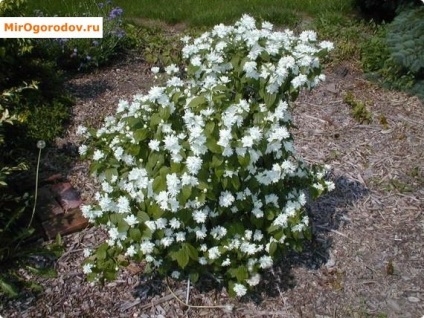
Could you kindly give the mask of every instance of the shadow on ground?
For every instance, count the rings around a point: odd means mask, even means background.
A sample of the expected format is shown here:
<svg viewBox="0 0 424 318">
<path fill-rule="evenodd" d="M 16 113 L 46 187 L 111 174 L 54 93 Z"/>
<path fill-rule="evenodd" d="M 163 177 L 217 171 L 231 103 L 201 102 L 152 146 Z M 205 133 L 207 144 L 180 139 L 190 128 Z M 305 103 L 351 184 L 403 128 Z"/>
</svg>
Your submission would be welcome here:
<svg viewBox="0 0 424 318">
<path fill-rule="evenodd" d="M 331 262 L 330 251 L 332 244 L 332 240 L 328 233 L 332 231 L 336 231 L 342 226 L 349 223 L 349 219 L 347 216 L 347 208 L 355 202 L 366 196 L 370 192 L 362 184 L 356 181 L 348 179 L 344 176 L 332 177 L 332 180 L 335 184 L 335 190 L 319 198 L 307 206 L 307 210 L 312 224 L 313 234 L 312 240 L 305 243 L 304 248 L 302 252 L 290 252 L 269 271 L 265 273 L 262 280 L 257 289 L 257 292 L 252 295 L 250 300 L 260 304 L 264 296 L 269 297 L 279 297 L 283 292 L 296 287 L 296 279 L 292 273 L 292 269 L 298 267 L 304 267 L 311 270 L 316 270 L 328 262 Z"/>
</svg>

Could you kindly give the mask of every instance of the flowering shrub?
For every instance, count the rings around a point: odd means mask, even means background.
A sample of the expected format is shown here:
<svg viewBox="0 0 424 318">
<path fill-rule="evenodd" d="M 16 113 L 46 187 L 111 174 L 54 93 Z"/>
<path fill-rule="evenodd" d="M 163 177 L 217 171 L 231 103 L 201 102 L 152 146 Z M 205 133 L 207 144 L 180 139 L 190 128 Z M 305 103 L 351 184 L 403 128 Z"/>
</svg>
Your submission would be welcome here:
<svg viewBox="0 0 424 318">
<path fill-rule="evenodd" d="M 333 46 L 328 42 L 317 42 L 315 33 L 308 30 L 296 37 L 291 31 L 274 32 L 271 24 L 264 21 L 258 29 L 254 19 L 245 15 L 234 26 L 219 25 L 196 39 L 184 38 L 183 57 L 188 61 L 185 80 L 177 76 L 179 69 L 174 65 L 164 68 L 169 77 L 165 87 L 152 87 L 146 95 L 135 95 L 133 101 L 120 101 L 115 116 L 107 117 L 103 126 L 97 131 L 80 127 L 79 132 L 89 140 L 78 149 L 82 155 L 92 159 L 91 170 L 101 185 L 101 190 L 95 195 L 96 204 L 83 206 L 83 213 L 92 222 L 103 225 L 107 230 L 110 238 L 93 253 L 87 252 L 88 257 L 83 268 L 90 279 L 113 278 L 119 265 L 126 263 L 127 259 L 144 260 L 150 269 L 155 269 L 161 274 L 196 281 L 200 275 L 210 273 L 227 284 L 230 295 L 242 296 L 260 281 L 260 272 L 271 267 L 276 259 L 288 248 L 300 249 L 302 239 L 310 237 L 309 219 L 304 213 L 307 191 L 314 198 L 335 186 L 324 179 L 325 170 L 318 167 L 309 167 L 296 156 L 290 131 L 292 124 L 290 106 L 302 88 L 312 88 L 325 78 L 320 73 L 319 57 L 325 55 Z"/>
</svg>

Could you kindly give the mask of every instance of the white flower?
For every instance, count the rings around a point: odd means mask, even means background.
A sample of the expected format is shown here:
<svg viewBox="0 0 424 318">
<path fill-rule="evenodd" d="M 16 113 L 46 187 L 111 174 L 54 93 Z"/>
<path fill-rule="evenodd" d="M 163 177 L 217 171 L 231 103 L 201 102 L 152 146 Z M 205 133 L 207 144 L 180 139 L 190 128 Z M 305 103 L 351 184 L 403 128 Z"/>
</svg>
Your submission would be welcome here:
<svg viewBox="0 0 424 318">
<path fill-rule="evenodd" d="M 250 286 L 255 286 L 259 284 L 261 276 L 258 274 L 255 275 L 251 277 L 252 278 L 246 280 L 246 281 L 249 285 Z"/>
<path fill-rule="evenodd" d="M 130 227 L 134 226 L 134 225 L 139 223 L 139 222 L 135 216 L 131 214 L 131 215 L 128 216 L 124 218 L 124 220 Z"/>
<path fill-rule="evenodd" d="M 206 265 L 207 263 L 207 261 L 205 257 L 200 257 L 198 261 L 201 265 Z"/>
<path fill-rule="evenodd" d="M 145 241 L 140 244 L 140 249 L 142 253 L 146 255 L 152 253 L 153 249 L 155 246 L 156 245 L 149 241 Z"/>
<path fill-rule="evenodd" d="M 254 242 L 255 241 L 261 241 L 264 236 L 261 231 L 257 229 L 257 231 L 256 229 L 253 237 Z"/>
<path fill-rule="evenodd" d="M 207 217 L 207 213 L 205 211 L 199 210 L 195 210 L 193 214 L 193 219 L 194 219 L 196 223 L 203 223 L 205 222 Z"/>
<path fill-rule="evenodd" d="M 84 257 L 86 257 L 86 258 L 90 256 L 92 251 L 90 251 L 92 250 L 88 248 L 84 248 L 83 253 Z"/>
<path fill-rule="evenodd" d="M 158 67 L 153 67 L 152 66 L 151 71 L 153 74 L 158 74 L 160 70 L 160 68 Z"/>
<path fill-rule="evenodd" d="M 186 239 L 186 233 L 184 232 L 179 232 L 175 233 L 175 240 L 178 242 L 184 242 Z"/>
<path fill-rule="evenodd" d="M 331 42 L 327 41 L 323 41 L 319 43 L 319 46 L 324 49 L 330 50 L 334 49 L 334 44 Z"/>
<path fill-rule="evenodd" d="M 271 257 L 265 255 L 260 258 L 259 259 L 259 266 L 263 269 L 269 268 L 273 265 L 273 261 Z"/>
<path fill-rule="evenodd" d="M 149 221 L 151 220 L 147 221 L 144 224 L 152 231 L 156 230 L 156 225 L 155 221 Z"/>
<path fill-rule="evenodd" d="M 252 255 L 256 253 L 256 246 L 255 244 L 251 244 L 246 242 L 243 242 L 240 247 L 240 251 L 247 254 L 248 255 Z"/>
<path fill-rule="evenodd" d="M 241 140 L 243 147 L 250 148 L 252 147 L 254 143 L 254 139 L 250 136 L 243 136 Z"/>
<path fill-rule="evenodd" d="M 228 257 L 222 262 L 221 266 L 227 266 L 231 265 L 231 261 Z"/>
<path fill-rule="evenodd" d="M 244 237 L 246 240 L 251 240 L 252 238 L 252 234 L 253 234 L 251 230 L 245 230 Z"/>
<path fill-rule="evenodd" d="M 151 102 L 153 102 L 157 101 L 161 98 L 163 97 L 165 88 L 161 87 L 154 86 L 149 90 L 148 97 Z"/>
<path fill-rule="evenodd" d="M 227 230 L 223 227 L 221 226 L 217 226 L 213 228 L 210 233 L 211 234 L 213 238 L 218 240 L 225 236 L 227 232 Z"/>
<path fill-rule="evenodd" d="M 86 127 L 79 125 L 77 128 L 76 134 L 79 135 L 85 135 L 87 132 L 88 131 Z"/>
<path fill-rule="evenodd" d="M 219 205 L 222 207 L 228 207 L 232 205 L 232 204 L 235 200 L 234 196 L 229 191 L 225 191 L 223 192 L 222 192 L 219 198 Z"/>
<path fill-rule="evenodd" d="M 168 220 L 164 218 L 160 218 L 155 221 L 156 227 L 156 228 L 160 230 L 160 229 L 164 229 L 166 227 Z"/>
<path fill-rule="evenodd" d="M 201 229 L 197 227 L 195 230 L 196 238 L 199 239 L 203 240 L 206 237 L 207 233 L 206 227 L 203 224 Z"/>
<path fill-rule="evenodd" d="M 171 277 L 175 279 L 179 279 L 180 275 L 180 272 L 176 271 L 174 271 L 171 273 Z"/>
<path fill-rule="evenodd" d="M 170 65 L 166 67 L 165 68 L 165 72 L 169 75 L 173 75 L 171 74 L 176 73 L 180 70 L 179 69 L 175 64 L 172 64 Z"/>
<path fill-rule="evenodd" d="M 118 211 L 118 213 L 128 213 L 132 210 L 130 210 L 129 201 L 126 197 L 122 196 L 121 195 L 118 199 L 117 207 Z"/>
<path fill-rule="evenodd" d="M 271 143 L 271 142 L 276 141 L 281 141 L 285 139 L 289 138 L 290 135 L 286 127 L 282 126 L 281 127 L 277 127 L 272 130 L 272 132 L 268 138 L 267 141 Z"/>
<path fill-rule="evenodd" d="M 105 157 L 103 156 L 105 156 L 103 152 L 99 150 L 95 150 L 94 154 L 93 155 L 93 159 L 94 161 L 98 161 L 103 158 Z"/>
<path fill-rule="evenodd" d="M 160 147 L 160 141 L 156 140 L 157 139 L 153 139 L 149 142 L 148 146 L 151 150 L 155 151 L 159 151 L 160 150 L 159 145 Z"/>
<path fill-rule="evenodd" d="M 90 274 L 92 272 L 92 268 L 95 266 L 93 264 L 87 263 L 88 264 L 84 264 L 83 267 L 83 273 L 86 274 Z"/>
<path fill-rule="evenodd" d="M 173 174 L 168 174 L 166 177 L 166 182 L 168 190 L 168 192 L 170 195 L 175 197 L 179 192 L 180 190 L 180 186 L 181 182 L 178 177 L 176 173 L 171 173 Z"/>
<path fill-rule="evenodd" d="M 131 245 L 127 248 L 127 252 L 126 250 L 125 255 L 131 257 L 135 255 L 136 253 L 135 247 L 132 245 Z"/>
<path fill-rule="evenodd" d="M 114 241 L 115 240 L 119 237 L 119 233 L 117 228 L 115 227 L 111 227 L 108 232 L 109 236 L 110 239 Z"/>
<path fill-rule="evenodd" d="M 335 184 L 331 181 L 325 181 L 325 183 L 327 187 L 328 191 L 333 191 L 335 188 Z"/>
<path fill-rule="evenodd" d="M 247 292 L 247 288 L 244 285 L 237 283 L 235 284 L 234 285 L 233 289 L 237 296 L 240 297 L 244 296 Z"/>
<path fill-rule="evenodd" d="M 213 260 L 219 258 L 221 256 L 221 252 L 220 252 L 218 247 L 214 247 L 209 249 L 208 254 L 209 259 Z"/>
<path fill-rule="evenodd" d="M 188 170 L 190 174 L 195 175 L 196 175 L 201 168 L 203 162 L 201 158 L 196 156 L 188 156 L 186 160 L 186 165 Z"/>
<path fill-rule="evenodd" d="M 169 223 L 169 224 L 172 229 L 176 229 L 180 228 L 181 224 L 181 223 L 178 219 L 174 218 L 172 218 Z"/>
<path fill-rule="evenodd" d="M 178 139 L 178 137 L 174 135 L 167 135 L 164 139 L 164 148 L 172 153 L 177 153 L 180 151 L 181 147 L 179 144 Z"/>
<path fill-rule="evenodd" d="M 171 245 L 174 239 L 171 237 L 165 237 L 161 239 L 161 244 L 165 247 L 167 247 Z"/>
<path fill-rule="evenodd" d="M 88 147 L 85 145 L 81 145 L 78 150 L 80 155 L 83 156 L 87 153 Z"/>
<path fill-rule="evenodd" d="M 302 32 L 299 37 L 301 41 L 307 42 L 310 41 L 316 41 L 316 33 L 313 31 L 307 30 Z"/>
</svg>

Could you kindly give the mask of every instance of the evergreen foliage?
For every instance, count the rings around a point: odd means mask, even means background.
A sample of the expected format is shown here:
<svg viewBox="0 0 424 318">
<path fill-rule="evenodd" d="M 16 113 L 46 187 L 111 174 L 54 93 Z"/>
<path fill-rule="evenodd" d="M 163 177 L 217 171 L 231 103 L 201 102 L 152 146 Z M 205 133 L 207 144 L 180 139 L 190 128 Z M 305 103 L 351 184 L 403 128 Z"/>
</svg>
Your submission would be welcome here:
<svg viewBox="0 0 424 318">
<path fill-rule="evenodd" d="M 420 78 L 424 78 L 424 6 L 423 6 L 407 10 L 401 12 L 388 27 L 387 44 L 391 56 L 395 62 L 409 72 Z"/>
</svg>

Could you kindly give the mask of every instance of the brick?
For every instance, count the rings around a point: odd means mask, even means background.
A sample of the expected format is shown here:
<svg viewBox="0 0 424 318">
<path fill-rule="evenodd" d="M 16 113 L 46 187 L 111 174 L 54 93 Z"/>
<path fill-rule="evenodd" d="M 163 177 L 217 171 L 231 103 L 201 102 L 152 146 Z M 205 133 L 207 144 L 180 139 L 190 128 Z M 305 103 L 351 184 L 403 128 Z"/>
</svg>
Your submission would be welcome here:
<svg viewBox="0 0 424 318">
<path fill-rule="evenodd" d="M 72 209 L 63 214 L 42 222 L 42 225 L 46 234 L 49 239 L 54 239 L 58 234 L 63 235 L 70 234 L 81 230 L 88 226 L 88 220 L 83 216 L 81 211 L 77 208 L 78 209 Z"/>
<path fill-rule="evenodd" d="M 56 198 L 64 210 L 66 211 L 70 209 L 74 209 L 79 207 L 82 203 L 82 201 L 79 193 L 70 183 L 66 182 L 65 183 L 61 183 L 57 184 L 51 186 L 52 191 L 56 196 Z"/>
<path fill-rule="evenodd" d="M 44 221 L 57 216 L 63 214 L 64 212 L 63 208 L 55 198 L 54 194 L 51 192 L 50 188 L 46 186 L 39 189 L 38 191 L 38 195 L 36 209 L 36 214 L 38 218 L 42 221 Z"/>
</svg>

